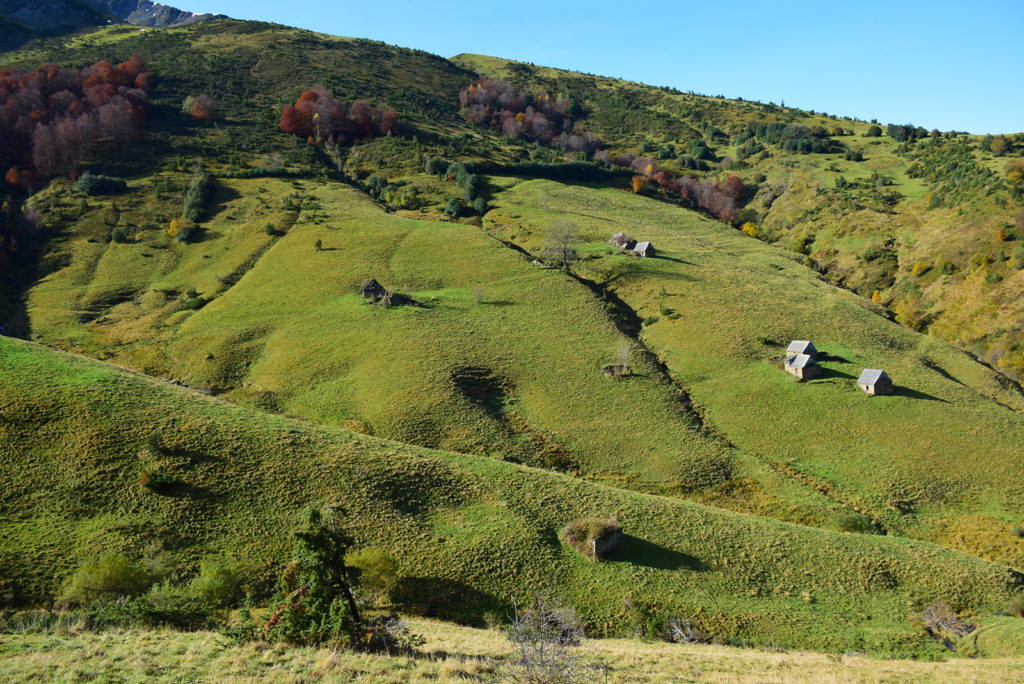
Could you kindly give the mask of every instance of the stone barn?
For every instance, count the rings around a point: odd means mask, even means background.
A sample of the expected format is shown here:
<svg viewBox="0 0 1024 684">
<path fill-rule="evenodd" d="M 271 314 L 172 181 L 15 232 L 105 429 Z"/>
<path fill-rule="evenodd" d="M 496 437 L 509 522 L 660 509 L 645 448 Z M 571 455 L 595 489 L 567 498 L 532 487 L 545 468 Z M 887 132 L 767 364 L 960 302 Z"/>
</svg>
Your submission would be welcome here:
<svg viewBox="0 0 1024 684">
<path fill-rule="evenodd" d="M 643 242 L 638 242 L 633 249 L 633 252 L 642 257 L 654 257 L 656 252 L 650 241 L 645 241 Z"/>
<path fill-rule="evenodd" d="M 635 239 L 625 233 L 620 232 L 613 235 L 609 242 L 609 244 L 624 250 L 633 250 L 637 244 Z"/>
<path fill-rule="evenodd" d="M 894 390 L 894 386 L 891 380 L 884 370 L 876 369 L 865 369 L 861 374 L 857 381 L 857 386 L 870 396 L 879 395 L 887 395 L 892 394 Z"/>
<path fill-rule="evenodd" d="M 375 279 L 371 279 L 363 283 L 361 291 L 363 298 L 368 300 L 372 303 L 375 303 L 385 298 L 390 293 Z"/>
<path fill-rule="evenodd" d="M 784 365 L 786 371 L 802 380 L 809 380 L 819 377 L 821 373 L 821 368 L 813 358 L 807 354 L 798 354 L 787 358 Z"/>
<path fill-rule="evenodd" d="M 812 342 L 805 340 L 794 340 L 788 345 L 786 352 L 786 357 L 805 354 L 816 360 L 818 359 L 818 351 L 815 347 Z"/>
</svg>

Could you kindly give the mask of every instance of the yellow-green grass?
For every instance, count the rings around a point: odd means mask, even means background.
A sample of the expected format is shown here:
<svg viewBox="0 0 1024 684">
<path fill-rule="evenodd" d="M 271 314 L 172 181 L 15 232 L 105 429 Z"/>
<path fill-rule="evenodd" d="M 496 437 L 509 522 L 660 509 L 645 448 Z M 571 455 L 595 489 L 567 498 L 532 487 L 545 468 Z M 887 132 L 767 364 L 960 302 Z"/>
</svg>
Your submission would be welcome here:
<svg viewBox="0 0 1024 684">
<path fill-rule="evenodd" d="M 237 645 L 212 632 L 183 633 L 170 631 L 116 631 L 96 633 L 71 631 L 53 634 L 15 634 L 0 636 L 0 677 L 12 682 L 93 679 L 138 682 L 212 681 L 223 682 L 293 682 L 310 681 L 375 683 L 505 681 L 514 673 L 511 647 L 502 632 L 415 618 L 408 621 L 409 629 L 426 640 L 414 656 L 361 654 L 329 648 L 299 648 L 258 643 Z M 601 681 L 632 682 L 802 683 L 843 683 L 891 681 L 980 683 L 1012 682 L 1024 677 L 1024 661 L 1019 657 L 955 658 L 941 662 L 873 659 L 855 654 L 839 655 L 747 649 L 714 645 L 670 644 L 630 639 L 586 640 L 578 652 L 581 671 Z"/>
<path fill-rule="evenodd" d="M 582 262 L 579 272 L 598 281 L 606 281 L 642 318 L 659 315 L 658 321 L 644 328 L 642 338 L 709 414 L 713 424 L 742 450 L 823 484 L 834 496 L 869 514 L 893 532 L 933 539 L 1020 565 L 1024 562 L 1024 543 L 1012 530 L 1024 514 L 1014 481 L 1023 464 L 1018 445 L 1024 435 L 1021 394 L 997 374 L 942 342 L 910 331 L 878 316 L 871 303 L 831 286 L 780 251 L 722 225 L 662 203 L 619 190 L 568 186 L 546 181 L 528 181 L 500 194 L 486 224 L 500 234 L 514 234 L 527 250 L 538 252 L 547 226 L 562 217 L 574 220 L 589 243 L 587 250 L 599 258 Z M 819 348 L 843 360 L 826 360 L 822 379 L 796 384 L 777 362 L 792 339 L 811 339 Z M 655 244 L 660 258 L 643 260 L 615 254 L 602 243 L 619 230 Z M 867 398 L 854 384 L 863 368 L 884 368 L 899 388 L 895 396 Z M 972 541 L 990 530 L 999 542 L 973 548 Z M 970 533 L 952 534 L 951 529 L 971 525 Z M 673 319 L 663 314 L 662 307 L 679 315 Z"/>
<path fill-rule="evenodd" d="M 544 588 L 578 609 L 595 635 L 620 633 L 642 623 L 644 615 L 689 617 L 710 635 L 740 643 L 886 654 L 938 655 L 944 648 L 911 624 L 913 606 L 939 599 L 982 614 L 1007 607 L 1021 580 L 1004 567 L 934 545 L 902 539 L 831 533 L 585 482 L 569 477 L 480 457 L 420 449 L 241 408 L 185 389 L 29 343 L 0 338 L 0 472 L 6 491 L 0 514 L 1 588 L 17 601 L 46 602 L 83 557 L 117 549 L 135 555 L 154 545 L 167 549 L 187 573 L 205 553 L 227 554 L 245 563 L 256 586 L 266 586 L 289 555 L 288 531 L 302 506 L 321 500 L 339 506 L 356 543 L 381 545 L 399 560 L 407 610 L 477 622 L 486 611 L 506 611 L 511 599 Z M 594 513 L 617 515 L 630 547 L 608 562 L 590 563 L 558 540 L 557 531 L 571 518 Z M 181 479 L 178 486 L 157 494 L 138 483 L 141 472 L 156 467 Z"/>
<path fill-rule="evenodd" d="M 561 272 L 536 267 L 471 225 L 409 220 L 384 213 L 364 196 L 342 185 L 266 180 L 219 180 L 220 209 L 204 227 L 199 243 L 175 244 L 159 229 L 143 230 L 132 244 L 105 243 L 95 233 L 103 205 L 93 209 L 48 257 L 65 265 L 37 283 L 26 297 L 28 326 L 45 343 L 107 359 L 124 366 L 220 392 L 235 400 L 401 441 L 552 466 L 647 490 L 690 493 L 727 507 L 822 525 L 839 504 L 766 468 L 706 432 L 681 389 L 672 385 L 649 357 L 611 324 L 599 299 Z M 361 280 L 373 277 L 422 301 L 426 307 L 383 309 L 365 304 L 358 291 Z M 615 381 L 602 373 L 602 366 L 615 362 L 621 347 L 630 348 L 634 377 Z M 142 191 L 136 220 L 172 210 Z M 178 311 L 190 287 L 213 301 L 197 312 Z M 468 368 L 491 380 L 482 397 L 460 383 Z M 74 204 L 56 189 L 38 202 L 48 205 Z M 283 201 L 296 195 L 302 212 L 283 211 Z M 274 225 L 278 235 L 266 236 L 265 223 Z M 222 277 L 244 274 L 233 286 Z"/>
</svg>

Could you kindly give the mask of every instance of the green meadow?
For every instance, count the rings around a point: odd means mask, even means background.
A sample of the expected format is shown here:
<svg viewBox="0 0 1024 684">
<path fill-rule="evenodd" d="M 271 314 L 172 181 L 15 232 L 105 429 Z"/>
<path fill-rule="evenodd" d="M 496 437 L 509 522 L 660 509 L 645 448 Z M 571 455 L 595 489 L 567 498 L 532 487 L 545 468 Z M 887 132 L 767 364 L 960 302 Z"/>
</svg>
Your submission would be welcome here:
<svg viewBox="0 0 1024 684">
<path fill-rule="evenodd" d="M 983 617 L 1005 609 L 1019 587 L 1019 576 L 1004 567 L 931 544 L 897 538 L 828 532 L 586 482 L 563 475 L 475 456 L 416 448 L 251 410 L 93 361 L 6 338 L 0 341 L 0 406 L 0 474 L 8 485 L 1 510 L 3 590 L 35 602 L 50 597 L 83 557 L 112 549 L 134 554 L 153 548 L 171 555 L 185 576 L 206 553 L 226 554 L 247 565 L 250 583 L 266 586 L 288 556 L 288 529 L 301 507 L 314 500 L 338 505 L 357 544 L 381 546 L 399 559 L 407 612 L 477 624 L 508 611 L 512 599 L 544 588 L 576 608 L 594 636 L 628 633 L 673 615 L 684 615 L 726 643 L 935 657 L 945 649 L 910 620 L 916 606 L 941 599 Z M 629 545 L 605 562 L 589 562 L 558 540 L 558 530 L 575 516 L 617 514 Z M 142 471 L 155 468 L 178 477 L 176 487 L 157 494 L 139 483 Z"/>
<path fill-rule="evenodd" d="M 1024 190 L 1011 176 L 1024 136 L 999 155 L 980 136 L 929 134 L 907 141 L 869 133 L 870 123 L 757 102 L 711 97 L 477 55 L 452 57 L 253 22 L 219 21 L 157 31 L 110 27 L 39 41 L 0 56 L 2 65 L 31 69 L 48 60 L 75 67 L 142 54 L 152 72 L 152 107 L 138 142 L 106 148 L 83 168 L 126 179 L 125 193 L 90 196 L 61 177 L 9 202 L 35 229 L 0 266 L 0 389 L 0 678 L 206 678 L 302 680 L 309 671 L 337 681 L 501 680 L 509 649 L 493 626 L 538 592 L 576 609 L 591 636 L 626 638 L 591 642 L 585 661 L 621 680 L 754 681 L 753 672 L 770 672 L 777 681 L 1014 680 L 1020 668 L 1024 555 L 1022 336 L 1019 324 L 1024 228 L 1014 221 Z M 70 615 L 41 617 L 82 561 L 113 551 L 144 562 L 169 558 L 182 586 L 211 555 L 235 561 L 255 602 L 266 600 L 286 569 L 300 510 L 317 502 L 335 506 L 358 547 L 381 547 L 399 561 L 398 607 L 428 639 L 420 656 L 397 658 L 255 643 L 235 645 L 213 632 L 88 631 Z M 736 173 L 748 189 L 733 222 L 713 220 L 647 181 L 632 193 L 629 171 L 592 167 L 557 149 L 471 126 L 459 110 L 458 95 L 479 73 L 573 99 L 575 121 L 601 137 L 609 153 L 648 156 L 666 171 L 717 183 Z M 396 134 L 334 147 L 287 135 L 277 126 L 283 107 L 319 83 L 339 98 L 397 110 Z M 577 517 L 617 517 L 627 544 L 604 562 L 587 561 L 560 539 L 560 531 Z M 805 154 L 747 136 L 749 122 L 821 127 L 831 151 Z M 194 235 L 181 240 L 172 228 L 197 167 L 213 177 Z M 823 353 L 821 378 L 799 383 L 782 369 L 784 349 L 794 339 L 810 339 Z M 978 628 L 948 645 L 927 630 L 918 615 L 938 601 Z M 650 643 L 670 619 L 690 620 L 715 646 Z M 550 227 L 568 219 L 578 232 L 575 258 L 563 269 L 550 258 Z M 854 383 L 864 368 L 884 368 L 897 387 L 892 396 L 867 397 Z M 480 173 L 475 196 L 427 167 L 459 162 Z M 413 299 L 413 306 L 372 306 L 360 293 L 369 279 Z M 607 242 L 618 231 L 655 244 L 653 259 L 620 253 Z M 181 103 L 202 92 L 216 96 L 217 120 L 195 122 Z M 942 665 L 861 657 L 941 659 L 960 654 Z"/>
<path fill-rule="evenodd" d="M 586 277 L 605 285 L 648 322 L 639 336 L 703 408 L 713 424 L 737 447 L 871 518 L 886 531 L 929 539 L 984 556 L 1020 564 L 1024 545 L 1014 526 L 1023 513 L 1014 478 L 1021 468 L 1022 400 L 1018 387 L 955 348 L 887 321 L 869 301 L 835 288 L 787 254 L 720 224 L 616 188 L 591 188 L 528 180 L 502 193 L 486 224 L 497 234 L 513 233 L 525 249 L 538 252 L 548 224 L 562 217 L 574 220 L 586 240 L 588 257 L 577 268 Z M 808 339 L 827 354 L 820 379 L 799 383 L 780 368 L 783 351 L 793 339 Z M 652 260 L 617 254 L 605 241 L 619 231 L 650 241 L 661 251 Z M 867 397 L 854 383 L 864 368 L 884 368 L 898 388 L 893 396 Z"/>
</svg>

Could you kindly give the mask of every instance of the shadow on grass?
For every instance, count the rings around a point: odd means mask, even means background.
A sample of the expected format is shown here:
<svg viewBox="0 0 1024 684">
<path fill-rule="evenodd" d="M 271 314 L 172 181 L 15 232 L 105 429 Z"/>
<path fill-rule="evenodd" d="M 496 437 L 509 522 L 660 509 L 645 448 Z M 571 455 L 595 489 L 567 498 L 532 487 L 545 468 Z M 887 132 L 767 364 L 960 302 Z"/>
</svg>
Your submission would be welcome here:
<svg viewBox="0 0 1024 684">
<path fill-rule="evenodd" d="M 658 254 L 653 258 L 657 259 L 669 261 L 686 265 L 693 266 L 697 266 L 697 264 L 685 260 L 680 258 L 668 256 L 663 254 Z"/>
<path fill-rule="evenodd" d="M 857 376 L 834 369 L 823 366 L 821 366 L 821 373 L 818 379 L 826 380 L 827 379 L 856 379 Z"/>
<path fill-rule="evenodd" d="M 484 614 L 490 612 L 496 612 L 503 615 L 508 612 L 509 606 L 492 595 L 472 587 L 460 581 L 438 577 L 407 577 L 402 579 L 396 592 L 397 604 L 402 611 L 425 617 L 452 621 L 461 624 L 479 627 L 485 625 Z"/>
<path fill-rule="evenodd" d="M 684 553 L 665 548 L 652 542 L 629 535 L 624 535 L 624 546 L 607 557 L 606 562 L 621 562 L 644 566 L 657 569 L 670 570 L 676 570 L 683 569 L 695 571 L 703 569 L 703 565 L 699 559 Z"/>
<path fill-rule="evenodd" d="M 900 386 L 895 386 L 892 395 L 922 400 L 935 401 L 942 403 L 949 403 L 948 400 L 909 388 Z"/>
<path fill-rule="evenodd" d="M 921 362 L 925 367 L 935 372 L 946 379 L 965 387 L 966 385 L 948 372 L 937 363 L 929 359 L 922 359 Z"/>
</svg>

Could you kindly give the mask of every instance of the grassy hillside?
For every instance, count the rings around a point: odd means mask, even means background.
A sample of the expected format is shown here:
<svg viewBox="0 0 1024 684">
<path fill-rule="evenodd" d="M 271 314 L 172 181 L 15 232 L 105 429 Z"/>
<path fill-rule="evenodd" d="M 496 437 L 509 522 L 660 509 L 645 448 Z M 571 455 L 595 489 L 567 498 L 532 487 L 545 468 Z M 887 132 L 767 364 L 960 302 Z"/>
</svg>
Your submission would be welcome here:
<svg viewBox="0 0 1024 684">
<path fill-rule="evenodd" d="M 489 180 L 493 206 L 483 228 L 421 220 L 431 213 L 387 213 L 364 195 L 342 183 L 293 179 L 220 179 L 199 242 L 178 245 L 157 222 L 181 197 L 159 183 L 187 183 L 187 174 L 166 173 L 115 199 L 91 200 L 72 230 L 62 230 L 45 261 L 51 271 L 26 293 L 24 322 L 41 341 L 201 388 L 242 403 L 409 443 L 529 463 L 649 491 L 681 494 L 728 508 L 819 526 L 868 528 L 926 539 L 1019 567 L 1024 561 L 1020 503 L 1012 482 L 1020 467 L 1023 398 L 1016 386 L 948 345 L 894 325 L 871 303 L 836 288 L 780 250 L 692 212 L 614 187 L 588 187 L 494 176 Z M 592 287 L 554 270 L 542 269 L 504 242 L 539 255 L 549 225 L 562 217 L 575 221 L 588 241 L 579 270 Z M 788 340 L 809 338 L 833 356 L 824 379 L 796 386 L 777 364 Z M 372 276 L 426 304 L 420 308 L 377 309 L 362 302 L 358 283 Z M 884 367 L 901 388 L 899 395 L 868 400 L 853 384 L 862 367 Z M 644 261 L 612 253 L 605 240 L 618 230 L 653 240 L 663 257 Z M 76 192 L 58 183 L 31 200 L 47 218 L 80 210 Z M 601 374 L 625 349 L 632 357 L 633 377 L 616 381 Z M 112 224 L 134 231 L 128 243 L 103 242 Z M 612 309 L 592 290 L 606 287 L 624 303 Z"/>
<path fill-rule="evenodd" d="M 1017 529 L 1023 513 L 1015 482 L 1022 465 L 1018 446 L 1024 434 L 1023 398 L 1016 386 L 952 347 L 886 321 L 871 303 L 834 287 L 790 258 L 788 253 L 689 212 L 615 188 L 587 188 L 537 180 L 520 183 L 499 195 L 485 223 L 489 230 L 535 253 L 540 252 L 548 225 L 559 219 L 573 219 L 587 242 L 578 272 L 612 291 L 645 321 L 640 337 L 707 412 L 710 421 L 740 449 L 865 514 L 891 532 L 918 536 L 1018 565 L 1024 562 L 1024 543 Z M 798 384 L 780 368 L 783 351 L 792 339 L 810 339 L 827 354 L 822 378 Z M 899 388 L 894 396 L 868 398 L 854 384 L 863 368 L 884 368 Z M 622 230 L 659 248 L 658 258 L 642 259 L 616 253 L 606 240 Z"/>
<path fill-rule="evenodd" d="M 322 648 L 266 648 L 259 645 L 235 645 L 214 633 L 132 632 L 113 634 L 66 633 L 58 636 L 27 633 L 8 636 L 0 646 L 0 676 L 13 680 L 41 677 L 48 680 L 97 677 L 129 682 L 219 681 L 232 682 L 267 681 L 289 682 L 313 676 L 328 682 L 505 682 L 506 666 L 511 650 L 501 632 L 454 625 L 423 619 L 411 619 L 410 628 L 427 639 L 418 657 L 357 654 Z M 890 681 L 939 682 L 1010 682 L 1021 678 L 1024 668 L 1019 658 L 955 659 L 939 663 L 902 660 L 881 661 L 854 654 L 832 655 L 687 644 L 668 644 L 630 639 L 606 639 L 587 641 L 581 650 L 584 667 L 597 677 L 622 682 L 810 683 L 824 681 L 839 683 Z"/>
<path fill-rule="evenodd" d="M 343 507 L 346 523 L 360 544 L 380 544 L 400 561 L 408 611 L 478 622 L 487 611 L 506 611 L 510 598 L 546 587 L 579 610 L 594 634 L 614 634 L 672 614 L 687 615 L 710 634 L 738 643 L 883 653 L 939 654 L 943 648 L 909 622 L 914 606 L 937 599 L 980 612 L 1003 609 L 1021 586 L 1019 573 L 933 545 L 900 539 L 829 533 L 674 500 L 629 492 L 484 458 L 414 448 L 255 412 L 92 361 L 5 338 L 0 340 L 0 475 L 7 484 L 1 515 L 3 589 L 18 601 L 45 600 L 83 556 L 114 549 L 136 554 L 165 549 L 185 572 L 206 552 L 225 553 L 247 563 L 255 587 L 265 587 L 288 555 L 287 529 L 307 501 L 327 501 Z M 630 547 L 603 564 L 586 561 L 558 540 L 557 530 L 575 516 L 597 512 L 618 515 Z M 179 478 L 179 485 L 158 494 L 139 484 L 140 473 L 155 468 Z"/>
<path fill-rule="evenodd" d="M 102 167 L 119 174 L 149 174 L 182 166 L 182 160 L 200 156 L 215 172 L 235 174 L 282 168 L 309 176 L 328 174 L 339 163 L 347 178 L 361 180 L 372 174 L 394 180 L 419 171 L 429 155 L 502 164 L 552 156 L 552 152 L 469 126 L 459 115 L 457 96 L 478 71 L 501 77 L 521 88 L 543 88 L 570 96 L 579 105 L 580 121 L 601 136 L 613 154 L 636 151 L 667 171 L 717 178 L 727 166 L 751 187 L 750 200 L 737 225 L 748 220 L 755 235 L 793 250 L 839 285 L 880 301 L 899 322 L 955 344 L 1018 380 L 1024 364 L 1024 342 L 1016 322 L 1022 278 L 1024 228 L 1014 222 L 1024 200 L 1023 164 L 1024 134 L 1007 136 L 1000 144 L 975 136 L 944 134 L 902 141 L 885 134 L 866 138 L 872 123 L 765 103 L 723 99 L 474 55 L 461 55 L 451 60 L 364 40 L 331 37 L 269 24 L 225 20 L 161 31 L 109 26 L 92 33 L 40 41 L 0 58 L 7 65 L 30 68 L 49 60 L 76 67 L 103 56 L 116 63 L 136 51 L 146 58 L 154 75 L 154 108 L 145 140 L 129 153 L 108 155 Z M 330 160 L 275 128 L 281 108 L 318 82 L 344 101 L 363 99 L 398 110 L 403 129 L 401 136 L 366 141 Z M 745 132 L 749 123 L 819 127 L 832 152 L 805 153 Z M 215 93 L 222 119 L 215 125 L 196 123 L 179 111 L 185 98 L 202 93 Z M 439 209 L 455 190 L 413 180 L 427 205 Z"/>
<path fill-rule="evenodd" d="M 452 60 L 466 69 L 509 80 L 521 88 L 542 87 L 554 93 L 567 93 L 581 103 L 584 121 L 617 152 L 633 150 L 647 155 L 663 170 L 716 177 L 728 169 L 753 185 L 752 198 L 736 226 L 750 220 L 756 235 L 807 257 L 806 263 L 826 274 L 831 281 L 869 298 L 875 294 L 908 327 L 929 332 L 969 351 L 1017 380 L 1024 368 L 1023 341 L 1017 321 L 1022 282 L 1024 223 L 1014 221 L 1024 204 L 1024 132 L 1007 131 L 1005 148 L 981 136 L 918 131 L 919 138 L 903 142 L 886 134 L 886 122 L 881 122 L 882 135 L 867 137 L 874 122 L 756 102 L 710 97 L 476 55 L 459 55 Z M 833 152 L 803 154 L 755 136 L 753 148 L 740 143 L 747 125 L 773 123 L 822 128 Z M 681 162 L 703 146 L 708 171 L 694 171 Z"/>
</svg>

